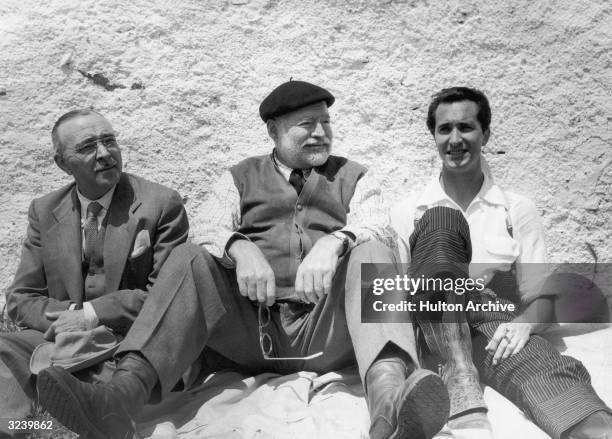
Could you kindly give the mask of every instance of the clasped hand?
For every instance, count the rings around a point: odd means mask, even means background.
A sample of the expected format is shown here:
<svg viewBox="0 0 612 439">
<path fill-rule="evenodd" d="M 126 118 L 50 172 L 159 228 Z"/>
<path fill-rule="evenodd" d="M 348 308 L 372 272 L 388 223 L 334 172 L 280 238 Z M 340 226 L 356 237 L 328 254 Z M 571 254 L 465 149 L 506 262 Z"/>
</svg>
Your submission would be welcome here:
<svg viewBox="0 0 612 439">
<path fill-rule="evenodd" d="M 296 274 L 295 285 L 295 290 L 299 299 L 307 303 L 315 303 L 331 291 L 332 280 L 335 273 L 340 253 L 342 249 L 342 241 L 332 236 L 324 236 L 318 240 L 299 266 Z M 274 272 L 260 249 L 250 241 L 243 239 L 233 242 L 227 253 L 235 261 L 237 281 L 241 295 L 247 297 L 252 301 L 265 302 L 269 307 L 276 301 L 276 289 Z"/>
<path fill-rule="evenodd" d="M 53 341 L 57 335 L 63 332 L 67 332 L 84 331 L 88 329 L 87 323 L 84 312 L 81 308 L 81 310 L 49 311 L 45 313 L 45 317 L 53 322 L 42 336 L 49 341 Z"/>
</svg>

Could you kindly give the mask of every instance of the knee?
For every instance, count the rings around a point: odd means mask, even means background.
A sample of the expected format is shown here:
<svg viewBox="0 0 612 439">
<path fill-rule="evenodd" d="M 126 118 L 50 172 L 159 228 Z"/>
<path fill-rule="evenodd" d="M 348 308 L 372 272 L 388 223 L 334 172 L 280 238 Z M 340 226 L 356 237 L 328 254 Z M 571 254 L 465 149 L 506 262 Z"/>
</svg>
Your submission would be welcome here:
<svg viewBox="0 0 612 439">
<path fill-rule="evenodd" d="M 465 232 L 469 237 L 469 226 L 465 218 L 458 209 L 441 206 L 437 206 L 426 210 L 418 221 L 418 225 L 427 230 L 447 229 L 460 232 Z"/>
<path fill-rule="evenodd" d="M 416 224 L 415 229 L 410 239 L 411 245 L 411 255 L 413 261 L 430 260 L 436 260 L 441 257 L 445 260 L 463 261 L 470 262 L 472 252 L 469 225 L 459 210 L 439 206 L 427 210 Z"/>
<path fill-rule="evenodd" d="M 194 244 L 188 243 L 183 243 L 173 249 L 168 259 L 169 261 L 172 260 L 181 262 L 185 262 L 203 256 L 204 254 L 208 255 L 207 250 L 203 247 Z"/>
<path fill-rule="evenodd" d="M 376 241 L 369 241 L 353 248 L 350 254 L 350 261 L 361 263 L 365 262 L 376 263 L 395 263 L 397 260 L 393 251 L 385 245 Z"/>
</svg>

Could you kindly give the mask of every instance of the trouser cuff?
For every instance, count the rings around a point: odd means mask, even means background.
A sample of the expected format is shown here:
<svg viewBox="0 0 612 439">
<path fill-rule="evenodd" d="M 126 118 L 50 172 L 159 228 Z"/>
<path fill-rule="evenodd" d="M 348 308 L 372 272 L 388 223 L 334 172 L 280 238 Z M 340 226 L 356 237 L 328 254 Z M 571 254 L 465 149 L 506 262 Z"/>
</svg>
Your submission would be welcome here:
<svg viewBox="0 0 612 439">
<path fill-rule="evenodd" d="M 537 424 L 555 439 L 560 439 L 562 434 L 581 421 L 592 414 L 598 411 L 605 411 L 609 413 L 612 412 L 597 395 L 591 385 L 584 384 L 573 387 L 555 397 L 542 402 L 533 409 L 531 414 Z"/>
</svg>

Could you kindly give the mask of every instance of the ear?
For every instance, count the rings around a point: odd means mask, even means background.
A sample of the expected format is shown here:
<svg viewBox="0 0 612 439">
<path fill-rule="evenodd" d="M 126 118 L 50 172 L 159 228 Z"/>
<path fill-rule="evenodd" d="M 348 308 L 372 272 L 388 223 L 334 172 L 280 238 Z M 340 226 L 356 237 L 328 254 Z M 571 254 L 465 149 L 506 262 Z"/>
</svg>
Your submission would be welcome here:
<svg viewBox="0 0 612 439">
<path fill-rule="evenodd" d="M 273 119 L 268 119 L 268 121 L 266 122 L 268 134 L 273 141 L 277 142 L 278 138 L 278 131 L 277 122 Z"/>
<path fill-rule="evenodd" d="M 54 155 L 54 160 L 58 167 L 63 170 L 63 171 L 69 175 L 72 175 L 72 172 L 70 168 L 67 164 L 65 160 L 63 155 L 60 153 L 56 152 Z"/>
<path fill-rule="evenodd" d="M 487 143 L 489 139 L 490 133 L 490 129 L 488 128 L 483 134 L 483 141 L 482 146 L 485 146 Z"/>
</svg>

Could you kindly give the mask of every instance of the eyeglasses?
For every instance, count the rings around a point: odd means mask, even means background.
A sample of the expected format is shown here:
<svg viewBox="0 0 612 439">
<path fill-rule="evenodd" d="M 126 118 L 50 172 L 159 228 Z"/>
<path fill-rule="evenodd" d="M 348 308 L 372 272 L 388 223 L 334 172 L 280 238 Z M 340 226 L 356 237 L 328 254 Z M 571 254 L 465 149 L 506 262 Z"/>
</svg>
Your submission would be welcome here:
<svg viewBox="0 0 612 439">
<path fill-rule="evenodd" d="M 316 358 L 324 354 L 322 351 L 316 353 L 305 357 L 272 357 L 269 355 L 273 352 L 272 340 L 271 336 L 263 330 L 271 323 L 271 316 L 269 308 L 264 303 L 260 303 L 258 310 L 258 319 L 259 341 L 264 360 L 308 360 Z"/>
<path fill-rule="evenodd" d="M 82 144 L 77 146 L 76 151 L 82 153 L 88 153 L 96 150 L 100 142 L 105 148 L 116 148 L 118 145 L 116 139 L 114 135 L 107 135 L 96 139 L 92 139 Z"/>
</svg>

